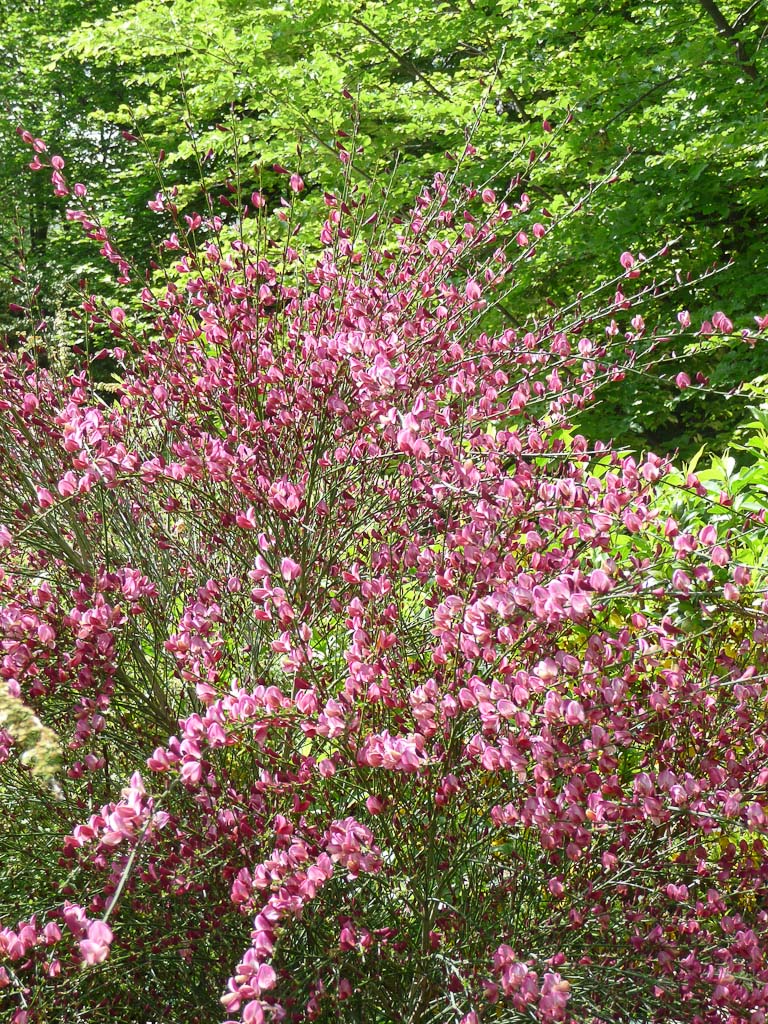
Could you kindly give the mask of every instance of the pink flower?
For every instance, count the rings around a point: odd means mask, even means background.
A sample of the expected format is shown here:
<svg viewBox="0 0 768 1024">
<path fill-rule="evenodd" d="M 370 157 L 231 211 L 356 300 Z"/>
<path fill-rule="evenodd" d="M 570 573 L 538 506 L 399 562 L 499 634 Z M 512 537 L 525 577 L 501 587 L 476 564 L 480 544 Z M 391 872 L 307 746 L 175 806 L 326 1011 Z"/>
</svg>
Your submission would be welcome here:
<svg viewBox="0 0 768 1024">
<path fill-rule="evenodd" d="M 247 510 L 237 513 L 235 519 L 236 523 L 240 528 L 247 529 L 256 529 L 258 525 L 255 515 L 255 510 L 251 505 Z"/>
<path fill-rule="evenodd" d="M 613 584 L 609 576 L 601 569 L 597 569 L 592 571 L 589 577 L 589 583 L 593 590 L 598 593 L 606 593 L 613 589 Z"/>
<path fill-rule="evenodd" d="M 482 293 L 481 285 L 475 280 L 471 280 L 467 282 L 465 292 L 467 299 L 473 302 L 480 300 Z"/>
<path fill-rule="evenodd" d="M 68 471 L 58 482 L 57 489 L 62 497 L 69 497 L 74 494 L 77 488 L 77 479 L 75 475 L 72 471 Z"/>
<path fill-rule="evenodd" d="M 712 316 L 712 323 L 715 329 L 721 333 L 725 334 L 729 334 L 733 333 L 734 327 L 732 322 L 723 312 L 719 311 Z"/>
<path fill-rule="evenodd" d="M 110 945 L 113 940 L 113 932 L 105 922 L 98 920 L 90 923 L 87 929 L 87 938 L 80 940 L 79 949 L 85 963 L 91 965 L 95 965 L 103 962 L 108 958 Z"/>
<path fill-rule="evenodd" d="M 286 557 L 281 560 L 281 574 L 284 580 L 289 581 L 298 579 L 302 573 L 302 569 L 301 565 L 290 558 Z"/>
<path fill-rule="evenodd" d="M 707 546 L 715 545 L 717 538 L 717 529 L 715 525 L 711 524 L 707 524 L 699 531 L 699 542 Z"/>
<path fill-rule="evenodd" d="M 242 1012 L 242 1018 L 243 1024 L 264 1024 L 265 1018 L 263 1007 L 260 1000 L 250 1000 L 243 1005 Z"/>
<path fill-rule="evenodd" d="M 50 491 L 42 487 L 36 487 L 35 489 L 39 505 L 43 509 L 50 508 L 54 503 L 54 498 Z"/>
<path fill-rule="evenodd" d="M 585 722 L 585 714 L 582 706 L 578 701 L 572 700 L 567 703 L 564 715 L 566 722 L 570 725 L 577 725 Z"/>
<path fill-rule="evenodd" d="M 636 260 L 632 253 L 628 251 L 624 251 L 620 256 L 619 260 L 622 267 L 626 270 L 632 269 L 635 265 Z"/>
<path fill-rule="evenodd" d="M 748 585 L 751 580 L 751 574 L 748 568 L 742 565 L 737 565 L 733 571 L 733 578 L 735 583 L 740 586 Z"/>
<path fill-rule="evenodd" d="M 277 981 L 277 976 L 275 971 L 271 965 L 267 963 L 261 963 L 253 979 L 253 983 L 260 992 L 266 991 L 273 988 Z"/>
<path fill-rule="evenodd" d="M 711 559 L 714 564 L 722 567 L 728 565 L 729 557 L 727 550 L 719 545 L 717 545 L 712 548 L 711 555 Z"/>
</svg>

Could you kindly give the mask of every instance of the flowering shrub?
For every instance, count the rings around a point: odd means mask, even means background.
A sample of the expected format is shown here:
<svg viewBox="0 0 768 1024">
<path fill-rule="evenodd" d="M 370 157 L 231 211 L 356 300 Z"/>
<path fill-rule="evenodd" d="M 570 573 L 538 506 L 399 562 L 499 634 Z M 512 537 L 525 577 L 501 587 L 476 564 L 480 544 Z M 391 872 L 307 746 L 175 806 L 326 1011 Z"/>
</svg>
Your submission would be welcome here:
<svg viewBox="0 0 768 1024">
<path fill-rule="evenodd" d="M 764 575 L 740 559 L 743 539 L 765 514 L 718 503 L 693 475 L 675 485 L 714 510 L 693 526 L 658 511 L 671 466 L 653 455 L 636 458 L 570 432 L 567 421 L 617 369 L 617 352 L 644 334 L 637 306 L 653 292 L 644 260 L 622 253 L 620 284 L 593 317 L 576 306 L 527 331 L 489 330 L 498 288 L 544 234 L 519 187 L 502 203 L 492 190 L 453 192 L 440 174 L 398 226 L 379 228 L 360 194 L 329 195 L 319 254 L 293 247 L 292 209 L 301 206 L 304 181 L 293 176 L 282 248 L 270 243 L 263 196 L 248 201 L 260 227 L 233 238 L 217 216 L 189 216 L 165 242 L 173 260 L 165 286 L 139 288 L 140 313 L 84 298 L 82 331 L 112 335 L 121 378 L 109 403 L 87 368 L 65 375 L 41 368 L 27 351 L 3 354 L 0 370 L 1 671 L 17 718 L 56 733 L 62 752 L 24 766 L 25 735 L 3 727 L 0 1004 L 13 1024 L 61 1020 L 272 1021 L 619 1021 L 764 1022 L 768 1004 L 766 646 Z M 85 205 L 70 212 L 130 283 L 131 267 Z M 50 160 L 57 193 L 86 201 L 57 156 Z M 171 194 L 158 195 L 156 211 L 177 215 Z M 30 137 L 39 167 L 48 163 L 43 145 Z"/>
</svg>

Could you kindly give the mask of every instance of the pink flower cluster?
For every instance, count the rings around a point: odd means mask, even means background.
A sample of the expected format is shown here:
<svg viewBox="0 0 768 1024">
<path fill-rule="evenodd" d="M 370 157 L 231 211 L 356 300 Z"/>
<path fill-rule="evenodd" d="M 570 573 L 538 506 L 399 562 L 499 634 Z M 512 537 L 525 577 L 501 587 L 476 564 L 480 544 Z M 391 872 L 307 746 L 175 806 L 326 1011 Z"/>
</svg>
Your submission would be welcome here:
<svg viewBox="0 0 768 1024">
<path fill-rule="evenodd" d="M 222 1011 L 245 1024 L 308 1020 L 534 1019 L 544 1024 L 642 1019 L 697 1024 L 763 1024 L 768 1007 L 768 746 L 764 726 L 768 598 L 763 570 L 745 555 L 746 538 L 764 535 L 765 515 L 712 497 L 692 474 L 678 514 L 664 497 L 671 464 L 651 454 L 633 457 L 575 433 L 569 421 L 621 367 L 616 351 L 647 331 L 634 306 L 651 296 L 645 257 L 621 254 L 622 276 L 594 318 L 572 309 L 520 331 L 499 322 L 498 290 L 546 235 L 517 179 L 502 199 L 492 189 L 453 191 L 439 174 L 400 222 L 379 235 L 364 195 L 326 196 L 320 252 L 298 259 L 289 222 L 269 217 L 267 196 L 251 200 L 260 227 L 250 241 L 232 236 L 217 216 L 180 218 L 174 196 L 160 194 L 151 207 L 174 220 L 168 281 L 118 306 L 86 295 L 81 313 L 90 331 L 109 335 L 122 375 L 114 403 L 104 404 L 85 371 L 60 380 L 21 355 L 3 353 L 0 365 L 0 672 L 10 691 L 59 732 L 66 747 L 66 838 L 36 915 L 0 930 L 0 1004 L 18 1024 L 97 1004 L 118 1019 L 145 1019 L 144 980 L 155 978 L 172 1019 L 213 1020 Z M 70 213 L 126 279 L 126 263 L 84 203 Z M 23 771 L 11 732 L 0 734 L 3 771 Z M 130 971 L 81 971 L 109 959 L 112 932 Z M 287 204 L 308 202 L 309 187 L 294 173 Z M 83 197 L 51 160 L 58 193 Z M 730 334 L 733 324 L 718 312 L 712 328 Z M 52 819 L 61 812 L 51 794 L 42 800 Z"/>
</svg>

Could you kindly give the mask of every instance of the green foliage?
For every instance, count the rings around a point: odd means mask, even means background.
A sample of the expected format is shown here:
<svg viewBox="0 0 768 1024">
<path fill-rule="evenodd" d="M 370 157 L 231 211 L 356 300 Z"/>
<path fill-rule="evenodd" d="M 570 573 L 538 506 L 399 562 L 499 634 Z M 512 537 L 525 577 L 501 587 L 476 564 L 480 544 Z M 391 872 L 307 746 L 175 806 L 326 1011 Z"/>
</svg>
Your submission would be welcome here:
<svg viewBox="0 0 768 1024">
<path fill-rule="evenodd" d="M 0 228 L 0 263 L 4 284 L 12 274 L 19 274 L 19 254 L 24 270 L 20 291 L 12 298 L 32 302 L 32 291 L 39 286 L 37 301 L 42 314 L 53 317 L 57 310 L 67 306 L 67 289 L 80 277 L 104 273 L 87 245 L 78 245 L 79 233 L 69 231 L 62 217 L 64 202 L 54 197 L 46 179 L 27 170 L 28 150 L 19 143 L 15 130 L 20 123 L 30 124 L 36 136 L 43 136 L 56 151 L 65 153 L 80 167 L 96 197 L 112 188 L 115 169 L 125 163 L 126 145 L 116 125 L 109 118 L 95 119 L 88 114 L 95 107 L 110 109 L 134 96 L 125 86 L 114 61 L 97 66 L 74 55 L 67 46 L 68 35 L 82 22 L 85 6 L 72 0 L 59 0 L 54 4 L 25 0 L 19 3 L 0 0 L 0 151 L 0 201 L 4 214 Z M 88 15 L 93 16 L 112 9 L 107 0 L 97 0 L 87 5 Z M 0 293 L 0 327 L 6 323 L 8 292 Z"/>
</svg>

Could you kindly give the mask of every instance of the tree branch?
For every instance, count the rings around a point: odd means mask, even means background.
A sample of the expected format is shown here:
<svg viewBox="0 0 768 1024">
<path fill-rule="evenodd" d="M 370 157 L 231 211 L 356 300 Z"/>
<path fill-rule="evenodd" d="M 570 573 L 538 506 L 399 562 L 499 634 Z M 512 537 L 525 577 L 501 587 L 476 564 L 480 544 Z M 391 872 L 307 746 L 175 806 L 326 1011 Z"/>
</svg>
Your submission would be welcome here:
<svg viewBox="0 0 768 1024">
<path fill-rule="evenodd" d="M 755 0 L 741 15 L 740 14 L 732 26 L 734 33 L 738 32 L 747 25 L 763 2 L 763 0 Z"/>
<path fill-rule="evenodd" d="M 727 19 L 714 0 L 699 0 L 699 5 L 707 12 L 721 34 L 730 38 L 734 33 Z"/>
<path fill-rule="evenodd" d="M 758 76 L 755 66 L 748 60 L 743 42 L 737 36 L 738 29 L 745 25 L 759 4 L 763 0 L 756 0 L 737 20 L 732 27 L 719 7 L 715 0 L 698 0 L 699 4 L 710 17 L 720 33 L 734 45 L 738 59 L 751 79 L 756 80 Z"/>
<path fill-rule="evenodd" d="M 415 63 L 410 57 L 400 54 L 392 48 L 389 44 L 378 32 L 355 15 L 349 15 L 349 20 L 360 26 L 373 38 L 393 57 L 397 60 L 400 65 L 408 67 L 418 79 L 422 81 L 431 92 L 443 100 L 448 100 L 449 98 L 444 92 L 436 88 L 422 72 L 418 68 Z"/>
<path fill-rule="evenodd" d="M 624 117 L 628 113 L 643 102 L 649 95 L 672 84 L 682 78 L 686 72 L 681 71 L 649 87 L 622 108 L 600 127 L 604 132 L 608 127 L 616 121 Z M 596 132 L 589 138 L 594 138 Z"/>
</svg>

